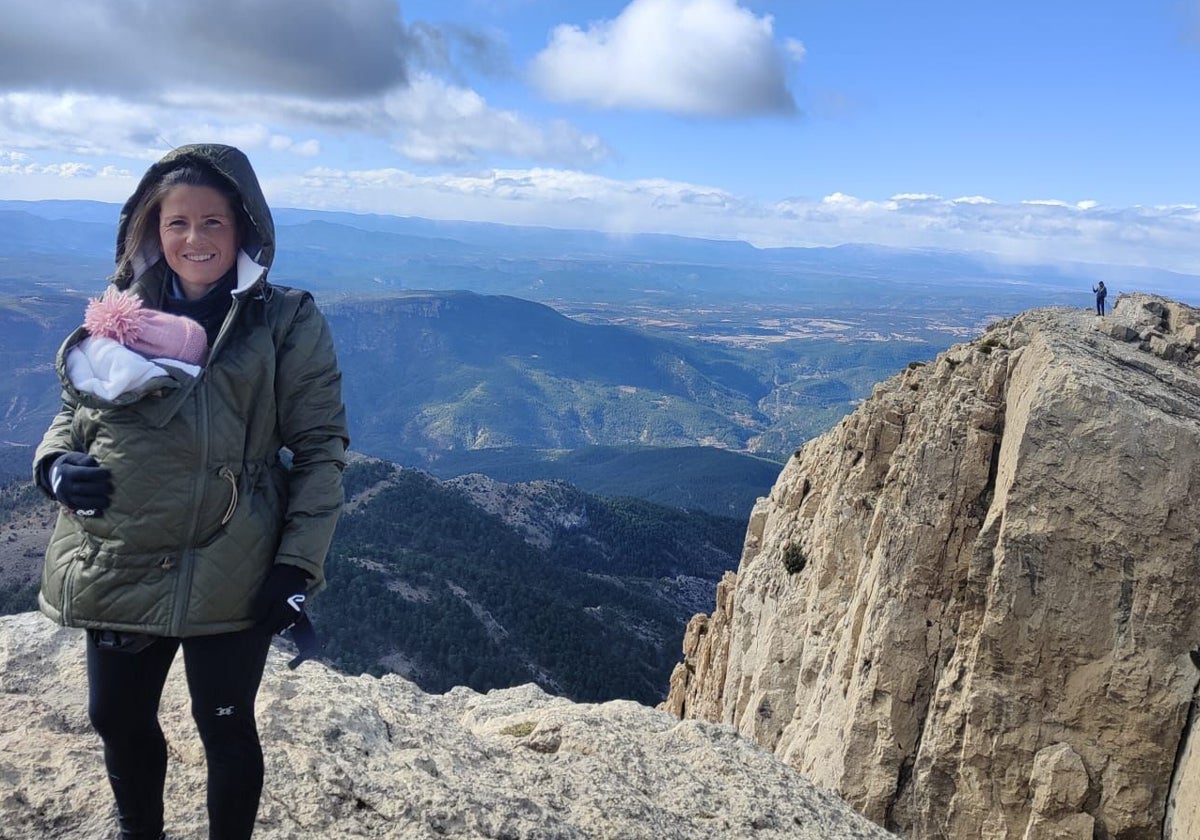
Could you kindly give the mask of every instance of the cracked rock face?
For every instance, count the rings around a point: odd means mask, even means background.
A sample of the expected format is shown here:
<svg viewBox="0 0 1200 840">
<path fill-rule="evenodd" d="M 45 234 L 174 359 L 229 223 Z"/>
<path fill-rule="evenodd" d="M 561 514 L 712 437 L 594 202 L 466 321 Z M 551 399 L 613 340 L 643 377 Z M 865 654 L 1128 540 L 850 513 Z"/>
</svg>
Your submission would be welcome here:
<svg viewBox="0 0 1200 840">
<path fill-rule="evenodd" d="M 722 582 L 713 614 L 692 619 L 665 708 L 682 717 L 730 723 L 878 823 L 911 838 L 1179 838 L 1200 836 L 1200 735 L 1193 746 L 1190 717 L 1200 672 L 1188 656 L 1200 640 L 1200 312 L 1162 298 L 1130 294 L 1105 318 L 1070 309 L 1035 310 L 993 326 L 981 338 L 895 376 L 834 430 L 802 447 L 754 510 L 739 571 Z"/>
<path fill-rule="evenodd" d="M 817 840 L 844 838 L 879 840 L 891 836 L 730 728 L 673 717 L 629 701 L 579 706 L 529 685 L 480 695 L 462 688 L 430 696 L 396 675 L 348 677 L 311 661 L 289 672 L 284 651 L 273 649 L 259 697 L 258 716 L 265 751 L 266 779 L 255 839 L 329 838 L 587 840 L 594 838 L 710 840 L 714 838 Z M 99 742 L 87 722 L 83 636 L 31 613 L 0 618 L 0 838 L 18 840 L 95 840 L 115 835 L 115 820 Z M 166 799 L 168 837 L 193 839 L 206 836 L 203 751 L 191 719 L 180 660 L 169 676 L 160 714 L 170 755 Z"/>
</svg>

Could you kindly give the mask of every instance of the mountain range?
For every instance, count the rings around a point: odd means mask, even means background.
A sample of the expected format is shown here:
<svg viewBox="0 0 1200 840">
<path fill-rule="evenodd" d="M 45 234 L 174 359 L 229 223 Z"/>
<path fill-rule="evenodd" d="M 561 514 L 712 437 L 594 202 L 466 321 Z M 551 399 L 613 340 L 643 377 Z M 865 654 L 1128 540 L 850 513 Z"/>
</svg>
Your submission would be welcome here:
<svg viewBox="0 0 1200 840">
<path fill-rule="evenodd" d="M 979 331 L 991 321 L 1037 304 L 1091 306 L 1090 283 L 1115 273 L 1114 298 L 1126 285 L 1151 284 L 1196 295 L 1197 278 L 1126 267 L 1013 265 L 985 255 L 859 246 L 759 249 L 745 243 L 653 235 L 620 235 L 282 208 L 276 212 L 279 250 L 272 278 L 316 291 L 331 320 L 343 365 L 355 446 L 365 453 L 423 467 L 458 461 L 460 452 L 485 451 L 481 465 L 528 455 L 529 466 L 547 466 L 543 453 L 592 446 L 702 446 L 759 454 L 777 462 L 851 410 L 880 381 L 910 362 L 924 360 Z M 34 442 L 56 404 L 56 385 L 48 365 L 58 341 L 77 321 L 83 295 L 98 293 L 110 268 L 118 205 L 69 201 L 0 202 L 0 358 L 13 373 L 0 418 L 0 437 L 16 445 Z"/>
<path fill-rule="evenodd" d="M 485 453 L 505 449 L 510 464 L 520 450 L 530 451 L 529 464 L 545 463 L 535 450 L 570 450 L 588 446 L 713 447 L 728 451 L 751 450 L 778 462 L 800 441 L 819 432 L 848 411 L 878 379 L 933 350 L 922 342 L 846 342 L 831 340 L 768 343 L 761 349 L 741 348 L 632 327 L 581 322 L 534 301 L 464 292 L 394 292 L 332 301 L 325 306 L 339 353 L 353 444 L 358 451 L 415 466 L 429 466 L 449 454 L 466 472 L 496 461 Z M 79 322 L 85 301 L 82 295 L 46 291 L 40 294 L 0 296 L 0 360 L 10 373 L 1 387 L 0 439 L 18 447 L 36 443 L 59 404 L 60 387 L 52 365 L 59 342 Z M 767 486 L 761 462 L 750 458 L 743 463 L 759 491 Z M 720 511 L 747 510 L 751 497 L 717 499 Z M 486 451 L 476 467 L 461 452 Z"/>
<path fill-rule="evenodd" d="M 488 294 L 510 294 L 536 300 L 586 300 L 609 303 L 634 300 L 683 301 L 792 301 L 815 294 L 822 303 L 873 305 L 878 297 L 892 306 L 920 300 L 937 307 L 940 294 L 967 301 L 983 298 L 1013 314 L 1025 307 L 1071 301 L 1097 279 L 1106 279 L 1113 291 L 1148 289 L 1196 302 L 1197 277 L 1152 268 L 1081 263 L 1027 264 L 1000 260 L 987 254 L 863 245 L 802 248 L 756 248 L 744 242 L 652 234 L 615 235 L 596 232 L 286 208 L 274 210 L 279 250 L 273 273 L 277 280 L 326 293 L 359 293 L 383 289 L 470 290 Z M 38 255 L 81 270 L 70 282 L 86 289 L 110 270 L 119 205 L 92 201 L 0 201 L 0 259 Z"/>
</svg>

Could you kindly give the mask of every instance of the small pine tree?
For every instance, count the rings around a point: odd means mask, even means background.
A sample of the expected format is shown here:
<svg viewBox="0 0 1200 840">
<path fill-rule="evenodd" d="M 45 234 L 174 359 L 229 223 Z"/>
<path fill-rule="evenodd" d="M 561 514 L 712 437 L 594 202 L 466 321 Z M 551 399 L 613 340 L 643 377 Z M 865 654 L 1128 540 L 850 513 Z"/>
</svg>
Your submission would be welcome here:
<svg viewBox="0 0 1200 840">
<path fill-rule="evenodd" d="M 789 575 L 794 575 L 802 571 L 807 564 L 807 559 L 799 545 L 795 543 L 789 543 L 784 550 L 782 560 L 785 569 Z"/>
</svg>

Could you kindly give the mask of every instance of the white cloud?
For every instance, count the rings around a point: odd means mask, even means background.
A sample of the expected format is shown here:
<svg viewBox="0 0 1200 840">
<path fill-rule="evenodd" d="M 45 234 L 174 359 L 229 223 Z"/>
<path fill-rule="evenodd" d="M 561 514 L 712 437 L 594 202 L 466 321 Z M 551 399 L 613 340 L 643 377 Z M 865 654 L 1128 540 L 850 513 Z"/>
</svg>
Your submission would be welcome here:
<svg viewBox="0 0 1200 840">
<path fill-rule="evenodd" d="M 289 150 L 299 156 L 309 158 L 317 156 L 320 152 L 320 144 L 314 139 L 309 139 L 292 145 Z"/>
<path fill-rule="evenodd" d="M 388 123 L 400 137 L 394 145 L 406 157 L 422 163 L 459 163 L 476 160 L 485 152 L 538 161 L 575 164 L 591 164 L 607 158 L 610 151 L 598 136 L 581 132 L 562 120 L 540 125 L 527 121 L 515 112 L 491 108 L 481 96 L 473 90 L 454 86 L 434 77 L 424 75 L 414 79 L 409 87 L 392 92 L 381 105 Z"/>
<path fill-rule="evenodd" d="M 742 201 L 728 192 L 715 188 L 661 179 L 622 181 L 579 171 L 548 168 L 524 169 L 489 169 L 475 173 L 422 176 L 400 169 L 343 170 L 321 167 L 306 172 L 303 183 L 306 189 L 331 190 L 350 195 L 361 189 L 379 189 L 386 195 L 399 188 L 420 188 L 467 196 L 536 202 L 544 206 L 562 202 L 601 206 L 618 200 L 631 199 L 661 208 L 691 206 L 728 209 L 741 206 Z"/>
<path fill-rule="evenodd" d="M 534 83 L 552 100 L 584 103 L 603 108 L 655 109 L 681 114 L 719 117 L 795 111 L 795 103 L 787 86 L 783 54 L 774 39 L 772 16 L 759 17 L 732 0 L 632 0 L 616 19 L 591 24 L 586 30 L 563 24 L 553 31 L 549 45 L 533 60 L 530 70 Z M 784 47 L 794 60 L 803 56 L 803 44 L 790 40 Z"/>
<path fill-rule="evenodd" d="M 313 138 L 298 142 L 288 135 L 276 132 L 263 123 L 225 123 L 210 121 L 206 122 L 180 122 L 162 132 L 162 138 L 169 142 L 169 147 L 197 141 L 222 143 L 238 147 L 246 151 L 265 150 L 308 158 L 320 153 L 320 143 Z M 174 120 L 184 115 L 172 114 Z"/>
<path fill-rule="evenodd" d="M 54 198 L 69 199 L 86 199 L 113 202 L 124 202 L 138 181 L 129 171 L 112 165 L 98 167 L 90 163 L 78 161 L 34 162 L 26 158 L 23 162 L 5 164 L 0 154 L 0 195 L 7 199 L 41 200 Z"/>
<path fill-rule="evenodd" d="M 90 164 L 77 161 L 66 161 L 59 163 L 16 163 L 0 164 L 0 173 L 7 175 L 46 175 L 62 179 L 131 178 L 130 170 L 117 167 L 102 167 L 98 169 Z"/>
<path fill-rule="evenodd" d="M 118 154 L 129 157 L 151 157 L 166 147 L 160 143 L 154 148 L 161 121 L 155 109 L 116 98 L 69 93 L 60 95 L 14 92 L 0 95 L 0 132 L 8 145 L 29 151 L 49 150 L 86 155 Z"/>
<path fill-rule="evenodd" d="M 974 196 L 964 196 L 951 200 L 956 204 L 993 204 L 998 203 L 994 200 L 983 196 L 976 195 Z"/>
<path fill-rule="evenodd" d="M 47 175 L 62 178 L 85 178 L 98 176 L 95 168 L 87 164 L 79 162 L 66 162 L 53 164 L 15 164 L 0 166 L 0 173 L 7 175 Z"/>
<path fill-rule="evenodd" d="M 837 192 L 823 198 L 821 204 L 828 205 L 840 205 L 846 207 L 856 207 L 864 204 L 853 196 Z"/>
<path fill-rule="evenodd" d="M 574 170 L 550 168 L 522 169 L 487 169 L 472 173 L 421 175 L 398 169 L 348 170 L 324 167 L 311 169 L 302 177 L 263 182 L 273 202 L 284 205 L 443 218 L 600 230 L 625 233 L 645 230 L 711 236 L 716 220 L 729 215 L 746 216 L 755 212 L 741 198 L 717 188 L 662 179 L 623 181 Z"/>
<path fill-rule="evenodd" d="M 789 58 L 796 62 L 801 62 L 807 57 L 807 49 L 801 40 L 789 37 L 784 40 L 784 49 Z"/>
<path fill-rule="evenodd" d="M 837 192 L 818 201 L 790 200 L 773 204 L 751 238 L 759 245 L 807 244 L 826 245 L 842 242 L 863 242 L 900 247 L 927 247 L 988 252 L 1008 258 L 1055 263 L 1071 260 L 1152 266 L 1188 272 L 1200 272 L 1200 207 L 1105 208 L 1092 201 L 1032 200 L 1006 204 L 978 196 L 948 200 L 929 198 L 917 202 L 865 200 Z"/>
<path fill-rule="evenodd" d="M 419 163 L 462 163 L 490 154 L 554 164 L 589 165 L 607 159 L 611 151 L 597 135 L 583 132 L 560 120 L 541 124 L 528 121 L 515 112 L 493 108 L 475 92 L 423 74 L 409 86 L 395 89 L 380 97 L 348 101 L 310 100 L 279 96 L 196 91 L 168 93 L 155 102 L 132 103 L 116 98 L 80 94 L 0 93 L 0 134 L 12 148 L 97 156 L 112 155 L 154 161 L 171 147 L 199 140 L 228 143 L 249 151 L 264 149 L 309 158 L 321 153 L 321 142 L 315 137 L 297 137 L 269 126 L 262 119 L 311 131 L 311 127 L 356 131 L 388 140 L 398 152 Z"/>
<path fill-rule="evenodd" d="M 267 149 L 311 157 L 319 152 L 319 143 L 313 139 L 297 141 L 288 136 L 273 131 L 260 122 L 197 121 L 194 97 L 187 109 L 169 104 L 134 104 L 117 98 L 77 94 L 9 93 L 0 95 L 0 133 L 11 145 L 30 150 L 94 156 L 116 156 L 144 160 L 155 160 L 172 147 L 199 139 L 236 145 L 248 150 Z"/>
</svg>

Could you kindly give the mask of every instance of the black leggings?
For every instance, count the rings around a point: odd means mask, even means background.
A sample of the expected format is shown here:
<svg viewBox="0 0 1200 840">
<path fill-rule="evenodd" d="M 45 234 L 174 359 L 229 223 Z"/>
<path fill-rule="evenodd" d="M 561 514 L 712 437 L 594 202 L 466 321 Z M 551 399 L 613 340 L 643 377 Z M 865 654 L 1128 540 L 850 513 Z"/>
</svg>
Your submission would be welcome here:
<svg viewBox="0 0 1200 840">
<path fill-rule="evenodd" d="M 257 628 L 233 633 L 181 639 L 163 638 L 137 653 L 98 649 L 91 633 L 87 634 L 90 720 L 103 741 L 106 767 L 117 804 L 121 840 L 158 840 L 163 830 L 163 794 L 167 763 L 167 745 L 158 721 L 158 710 L 165 680 L 177 650 L 182 646 L 192 711 L 206 755 L 209 840 L 248 840 L 252 834 L 262 788 L 263 759 L 255 721 L 254 705 L 272 636 Z"/>
</svg>

